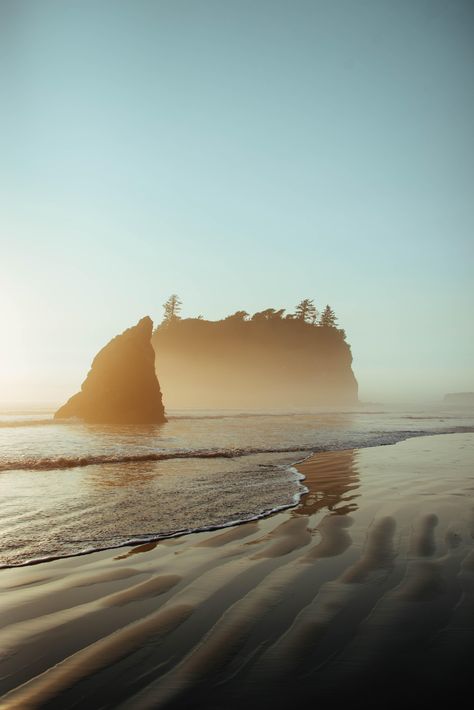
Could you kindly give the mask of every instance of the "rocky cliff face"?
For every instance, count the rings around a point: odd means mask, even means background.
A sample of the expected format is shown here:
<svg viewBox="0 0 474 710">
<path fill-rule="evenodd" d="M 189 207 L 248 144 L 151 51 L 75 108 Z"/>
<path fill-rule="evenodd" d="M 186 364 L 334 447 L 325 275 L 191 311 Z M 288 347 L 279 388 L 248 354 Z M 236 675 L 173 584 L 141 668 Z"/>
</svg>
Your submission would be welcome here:
<svg viewBox="0 0 474 710">
<path fill-rule="evenodd" d="M 76 417 L 92 423 L 132 424 L 139 423 L 158 423 L 166 421 L 162 401 L 162 396 L 155 370 L 155 354 L 150 341 L 153 329 L 153 321 L 148 317 L 144 317 L 135 325 L 114 338 L 97 354 L 92 363 L 91 369 L 81 387 L 81 391 L 70 398 L 55 414 L 56 419 Z"/>
<path fill-rule="evenodd" d="M 299 321 L 282 319 L 257 322 L 229 319 L 214 322 L 197 319 L 177 320 L 158 328 L 152 339 L 157 355 L 157 365 L 167 406 L 174 408 L 196 407 L 202 409 L 210 408 L 275 409 L 307 408 L 323 406 L 344 406 L 358 403 L 358 386 L 351 367 L 352 359 L 351 351 L 342 331 L 334 327 L 322 327 Z"/>
</svg>

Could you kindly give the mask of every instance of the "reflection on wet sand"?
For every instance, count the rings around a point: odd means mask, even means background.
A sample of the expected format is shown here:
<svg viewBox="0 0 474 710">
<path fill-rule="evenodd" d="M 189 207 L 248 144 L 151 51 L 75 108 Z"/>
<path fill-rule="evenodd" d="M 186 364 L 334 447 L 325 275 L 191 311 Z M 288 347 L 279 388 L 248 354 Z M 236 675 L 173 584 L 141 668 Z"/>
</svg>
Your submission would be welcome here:
<svg viewBox="0 0 474 710">
<path fill-rule="evenodd" d="M 322 509 L 326 509 L 332 514 L 345 515 L 358 509 L 355 501 L 358 497 L 359 475 L 357 464 L 357 451 L 353 450 L 345 450 L 347 451 L 322 453 L 314 455 L 297 465 L 298 470 L 305 476 L 304 484 L 308 489 L 308 494 L 304 496 L 299 507 L 295 510 L 295 514 L 312 515 Z"/>
</svg>

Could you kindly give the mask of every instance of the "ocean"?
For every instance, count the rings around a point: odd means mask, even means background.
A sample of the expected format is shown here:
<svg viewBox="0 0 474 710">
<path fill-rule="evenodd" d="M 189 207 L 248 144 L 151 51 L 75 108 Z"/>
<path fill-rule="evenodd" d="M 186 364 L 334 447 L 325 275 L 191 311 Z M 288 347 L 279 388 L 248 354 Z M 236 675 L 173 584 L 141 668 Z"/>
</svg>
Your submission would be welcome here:
<svg viewBox="0 0 474 710">
<path fill-rule="evenodd" d="M 412 437 L 448 433 L 474 432 L 474 409 L 432 404 L 421 406 L 361 406 L 351 411 L 276 412 L 194 411 L 168 411 L 168 422 L 158 426 L 109 426 L 53 421 L 53 411 L 0 411 L 0 567 L 15 566 L 218 528 L 267 516 L 273 512 L 297 505 L 306 490 L 304 481 L 293 465 L 315 452 L 352 449 L 391 444 Z M 330 512 L 344 511 L 347 502 L 343 494 Z"/>
</svg>

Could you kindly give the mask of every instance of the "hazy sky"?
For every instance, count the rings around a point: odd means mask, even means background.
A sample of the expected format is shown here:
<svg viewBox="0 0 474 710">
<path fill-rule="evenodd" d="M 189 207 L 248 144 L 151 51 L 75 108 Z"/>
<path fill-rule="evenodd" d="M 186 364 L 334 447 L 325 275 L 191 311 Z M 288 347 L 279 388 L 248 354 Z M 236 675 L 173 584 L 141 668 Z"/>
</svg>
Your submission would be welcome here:
<svg viewBox="0 0 474 710">
<path fill-rule="evenodd" d="M 96 351 L 111 337 L 147 314 L 160 321 L 163 303 L 172 291 L 182 296 L 184 316 L 222 317 L 238 309 L 291 308 L 304 296 L 334 307 L 350 341 L 362 400 L 424 395 L 435 398 L 447 391 L 474 389 L 473 280 L 474 170 L 474 2 L 468 0 L 43 0 L 0 0 L 1 100 L 0 401 L 60 401 L 78 388 Z"/>
</svg>

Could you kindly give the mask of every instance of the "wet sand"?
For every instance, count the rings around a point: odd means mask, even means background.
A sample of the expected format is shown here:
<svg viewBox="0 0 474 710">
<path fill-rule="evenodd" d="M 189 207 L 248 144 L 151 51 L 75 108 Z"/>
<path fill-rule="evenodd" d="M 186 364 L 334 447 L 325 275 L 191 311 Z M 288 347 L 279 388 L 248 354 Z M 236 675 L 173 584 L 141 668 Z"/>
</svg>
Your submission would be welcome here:
<svg viewBox="0 0 474 710">
<path fill-rule="evenodd" d="M 474 434 L 456 434 L 412 439 L 392 446 L 319 454 L 298 465 L 309 491 L 296 508 L 232 528 L 24 567 L 0 570 L 0 708 L 190 708 L 285 707 L 296 702 L 309 705 L 333 700 L 386 706 L 393 700 L 417 701 L 445 693 L 453 696 L 469 685 L 474 636 Z"/>
</svg>

